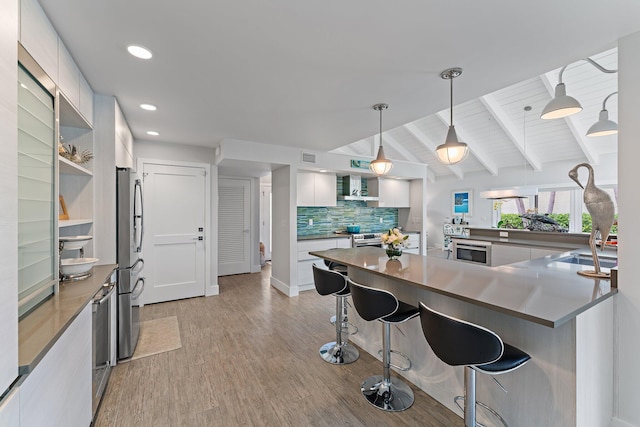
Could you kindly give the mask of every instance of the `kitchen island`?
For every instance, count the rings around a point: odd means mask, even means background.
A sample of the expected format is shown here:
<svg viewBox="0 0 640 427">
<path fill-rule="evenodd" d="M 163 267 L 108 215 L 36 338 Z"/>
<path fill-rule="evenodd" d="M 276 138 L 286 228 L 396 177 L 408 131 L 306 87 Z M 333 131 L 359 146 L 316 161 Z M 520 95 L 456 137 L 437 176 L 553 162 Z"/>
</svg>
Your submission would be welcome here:
<svg viewBox="0 0 640 427">
<path fill-rule="evenodd" d="M 612 417 L 613 297 L 617 292 L 607 281 L 587 278 L 575 274 L 578 270 L 590 267 L 560 262 L 568 253 L 500 267 L 488 267 L 404 253 L 398 261 L 389 261 L 383 249 L 376 248 L 316 250 L 312 255 L 347 265 L 349 277 L 359 283 L 389 290 L 402 300 L 415 305 L 420 301 L 442 312 L 488 327 L 496 332 L 506 341 L 529 353 L 533 358 L 524 368 L 499 377 L 500 382 L 510 391 L 507 395 L 486 375 L 478 375 L 478 399 L 499 411 L 512 426 L 606 426 Z M 413 319 L 392 332 L 394 348 L 408 355 L 413 363 L 412 370 L 402 374 L 417 386 L 459 414 L 452 397 L 463 393 L 463 369 L 450 367 L 441 362 L 432 352 L 422 334 L 419 319 Z M 354 310 L 350 311 L 350 319 L 361 331 L 353 337 L 353 342 L 374 356 L 381 347 L 381 335 L 379 322 L 364 322 Z"/>
</svg>

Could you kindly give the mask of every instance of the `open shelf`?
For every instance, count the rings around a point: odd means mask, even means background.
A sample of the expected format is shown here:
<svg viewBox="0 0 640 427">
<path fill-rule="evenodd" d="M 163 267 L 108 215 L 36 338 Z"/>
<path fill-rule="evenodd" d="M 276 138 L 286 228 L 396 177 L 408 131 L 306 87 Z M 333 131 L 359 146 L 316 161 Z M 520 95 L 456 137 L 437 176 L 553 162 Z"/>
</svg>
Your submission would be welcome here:
<svg viewBox="0 0 640 427">
<path fill-rule="evenodd" d="M 59 156 L 59 173 L 62 174 L 75 175 L 79 175 L 92 176 L 92 172 L 84 167 L 77 164 L 65 158 L 66 157 Z"/>
<path fill-rule="evenodd" d="M 91 219 L 72 219 L 70 220 L 59 220 L 59 228 L 69 227 L 78 225 L 89 224 L 90 224 L 94 221 Z"/>
</svg>

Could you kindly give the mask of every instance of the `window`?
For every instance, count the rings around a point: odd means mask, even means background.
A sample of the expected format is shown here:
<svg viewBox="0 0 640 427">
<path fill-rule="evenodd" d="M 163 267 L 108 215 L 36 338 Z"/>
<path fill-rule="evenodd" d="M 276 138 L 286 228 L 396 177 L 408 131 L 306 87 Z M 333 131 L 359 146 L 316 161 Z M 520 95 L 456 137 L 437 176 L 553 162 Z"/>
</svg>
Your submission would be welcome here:
<svg viewBox="0 0 640 427">
<path fill-rule="evenodd" d="M 53 98 L 26 70 L 19 66 L 18 75 L 18 260 L 18 282 L 19 315 L 22 315 L 52 293 L 55 285 L 55 259 L 54 244 L 55 240 L 54 203 L 54 146 L 55 136 Z"/>
</svg>

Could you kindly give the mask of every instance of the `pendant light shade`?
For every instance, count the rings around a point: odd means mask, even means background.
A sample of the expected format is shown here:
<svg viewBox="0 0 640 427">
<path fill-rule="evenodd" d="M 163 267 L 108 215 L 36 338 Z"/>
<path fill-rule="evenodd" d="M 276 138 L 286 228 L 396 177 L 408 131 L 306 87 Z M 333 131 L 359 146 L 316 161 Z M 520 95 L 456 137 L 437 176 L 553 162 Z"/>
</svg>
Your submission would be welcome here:
<svg viewBox="0 0 640 427">
<path fill-rule="evenodd" d="M 464 160 L 468 155 L 469 150 L 467 144 L 459 141 L 453 123 L 453 79 L 462 74 L 462 68 L 452 68 L 446 70 L 441 73 L 441 78 L 450 80 L 450 124 L 444 144 L 440 145 L 436 148 L 436 155 L 441 163 L 449 165 L 454 165 Z"/>
<path fill-rule="evenodd" d="M 393 164 L 390 160 L 385 157 L 384 150 L 382 142 L 382 111 L 388 108 L 388 104 L 381 103 L 373 106 L 373 109 L 380 112 L 380 131 L 379 135 L 380 143 L 377 156 L 375 160 L 370 163 L 370 169 L 375 175 L 380 176 L 387 174 L 393 168 Z"/>
<path fill-rule="evenodd" d="M 565 117 L 579 112 L 583 109 L 579 102 L 575 98 L 566 95 L 566 88 L 564 83 L 559 83 L 556 87 L 554 97 L 544 108 L 541 114 L 541 119 L 555 119 Z"/>
<path fill-rule="evenodd" d="M 569 116 L 582 111 L 582 107 L 578 101 L 574 98 L 566 95 L 566 87 L 562 80 L 564 71 L 567 69 L 568 65 L 562 68 L 559 74 L 559 78 L 557 86 L 555 88 L 554 97 L 544 108 L 540 117 L 542 119 L 555 119 Z M 585 58 L 584 60 L 592 65 L 603 73 L 617 73 L 617 70 L 605 68 L 590 58 Z"/>
<path fill-rule="evenodd" d="M 618 126 L 616 122 L 609 120 L 608 115 L 608 111 L 606 108 L 606 103 L 609 98 L 618 92 L 613 92 L 604 99 L 602 109 L 599 114 L 599 120 L 590 127 L 586 135 L 592 137 L 611 135 L 618 133 Z"/>
</svg>

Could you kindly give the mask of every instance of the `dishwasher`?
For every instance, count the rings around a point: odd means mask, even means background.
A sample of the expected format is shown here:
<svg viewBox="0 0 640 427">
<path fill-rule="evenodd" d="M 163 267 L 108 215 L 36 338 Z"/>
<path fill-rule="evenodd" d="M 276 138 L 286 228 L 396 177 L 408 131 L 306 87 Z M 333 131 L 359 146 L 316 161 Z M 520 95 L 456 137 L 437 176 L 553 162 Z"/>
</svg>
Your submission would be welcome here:
<svg viewBox="0 0 640 427">
<path fill-rule="evenodd" d="M 114 270 L 98 292 L 94 296 L 92 302 L 92 419 L 95 418 L 96 413 L 107 385 L 111 370 L 112 360 L 112 353 L 111 349 L 112 341 L 112 305 L 116 300 L 113 298 L 116 287 L 116 278 L 118 273 Z"/>
</svg>

